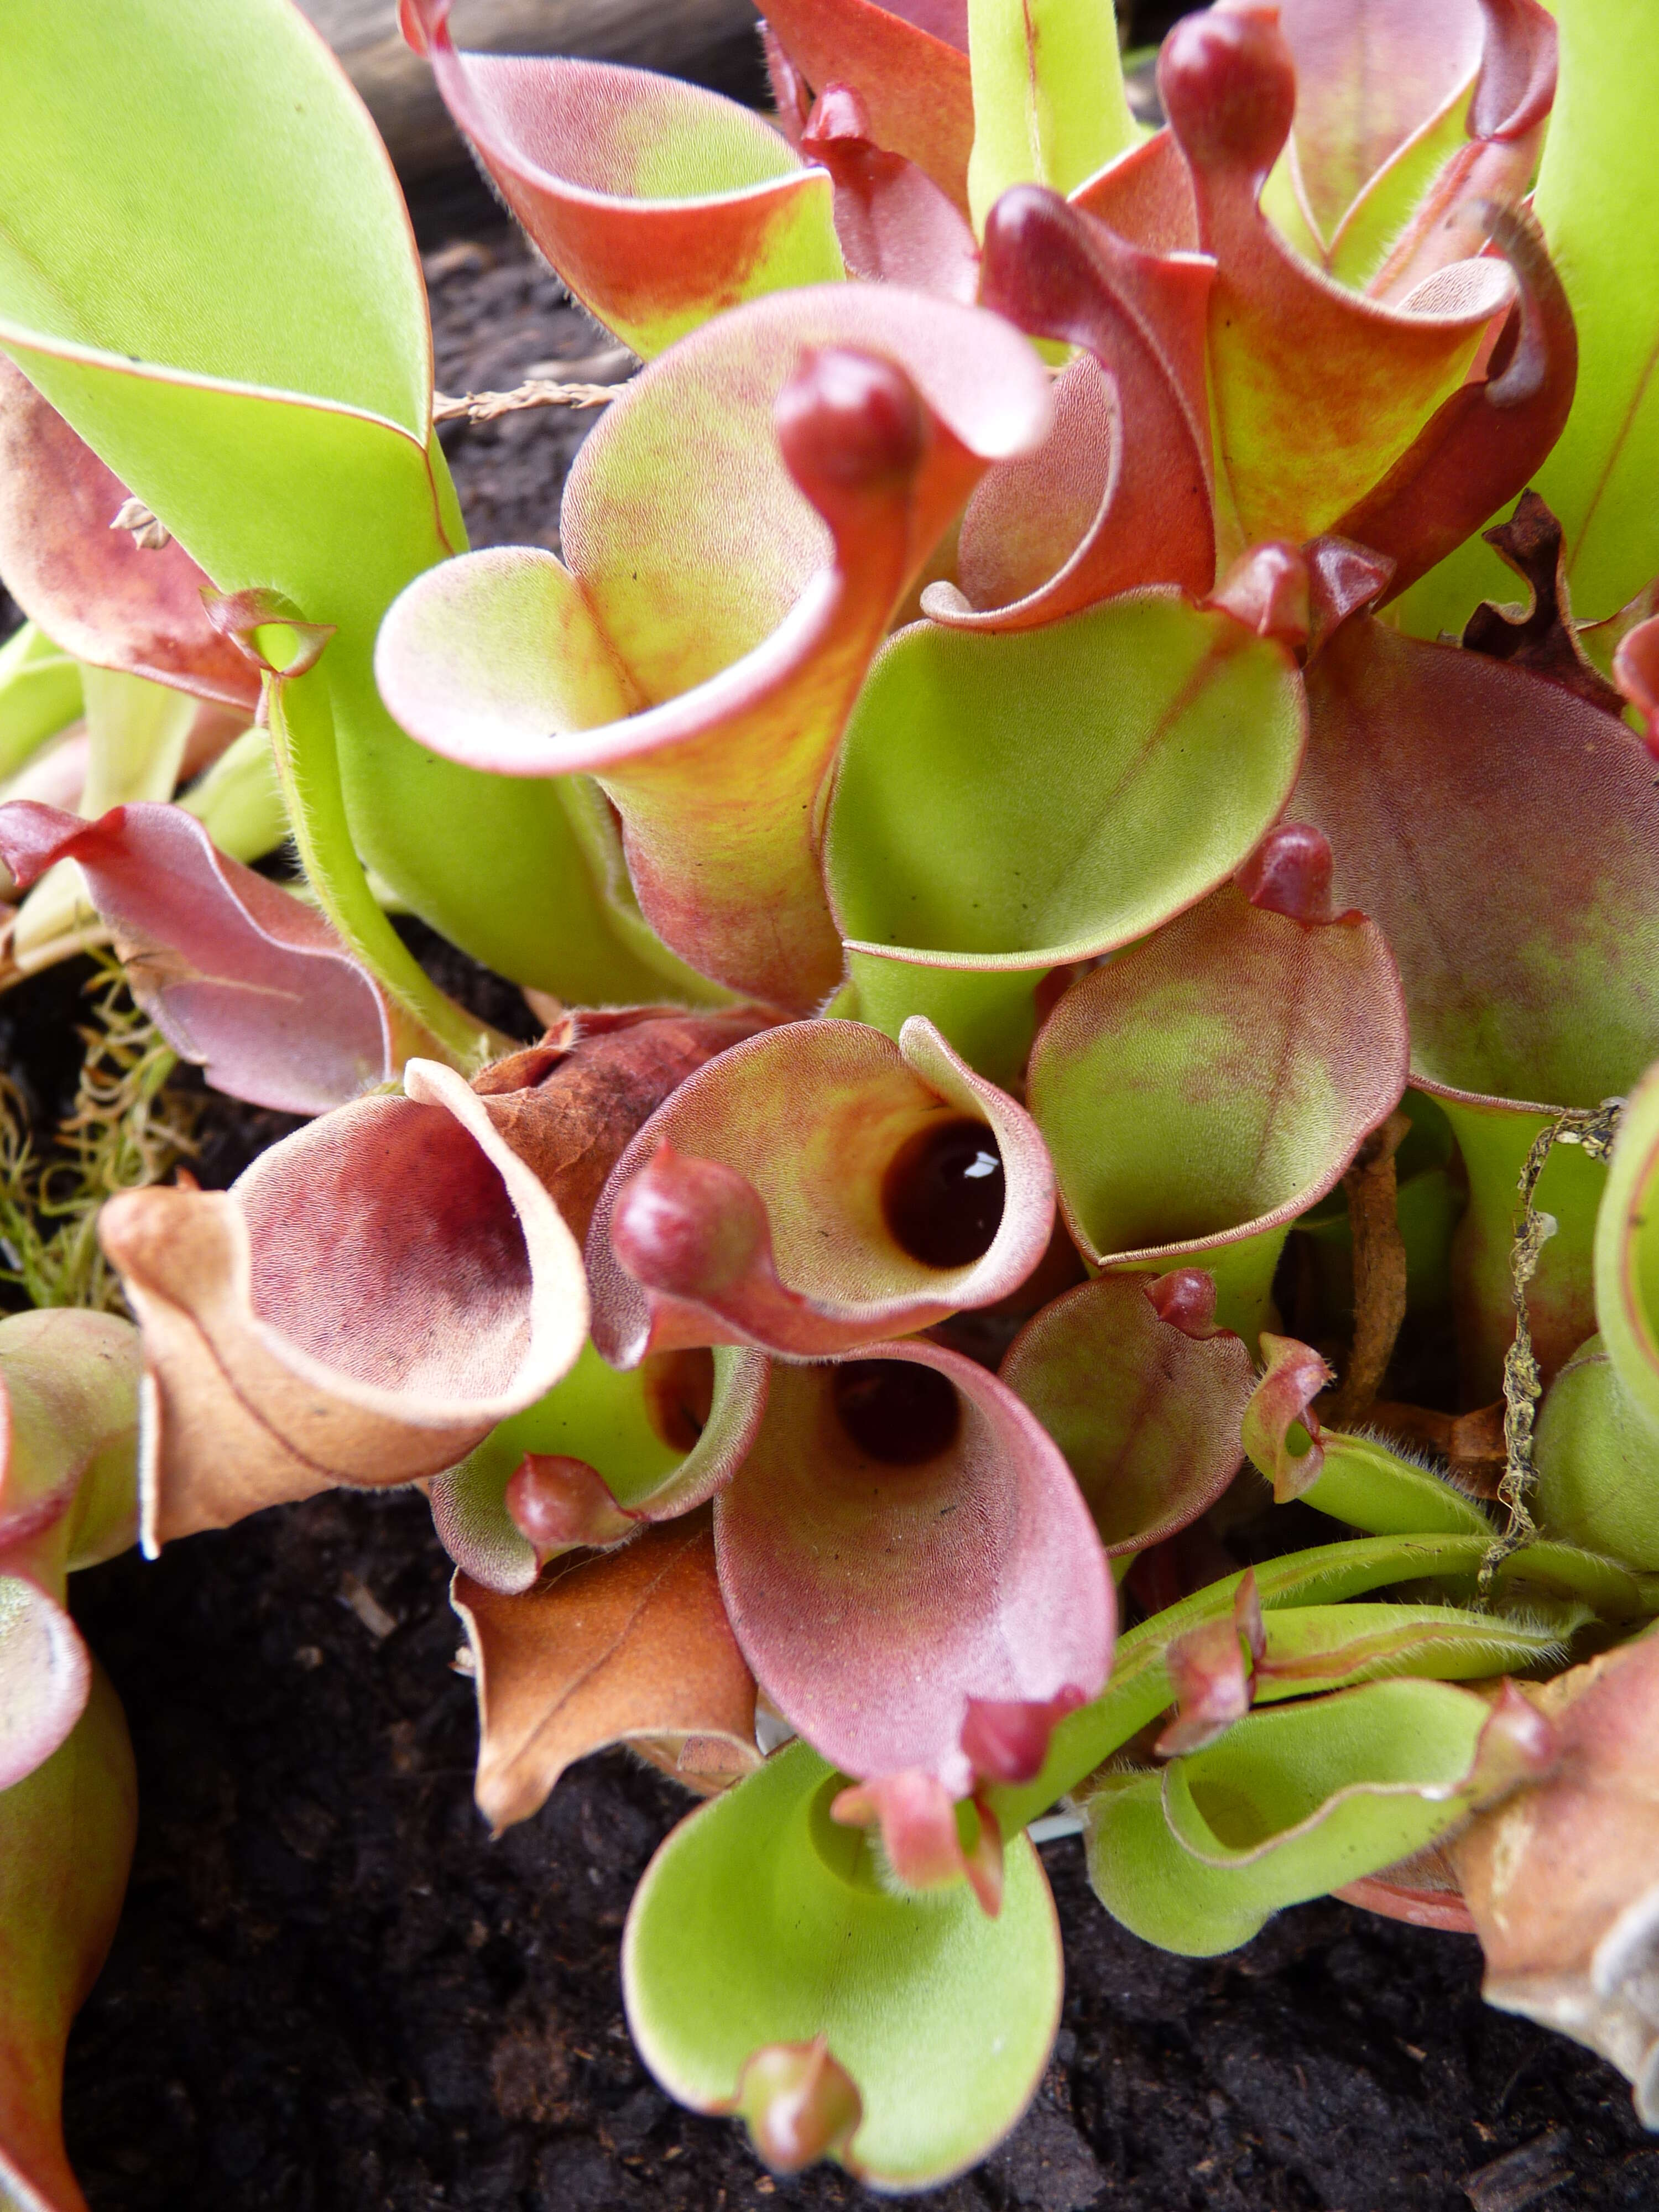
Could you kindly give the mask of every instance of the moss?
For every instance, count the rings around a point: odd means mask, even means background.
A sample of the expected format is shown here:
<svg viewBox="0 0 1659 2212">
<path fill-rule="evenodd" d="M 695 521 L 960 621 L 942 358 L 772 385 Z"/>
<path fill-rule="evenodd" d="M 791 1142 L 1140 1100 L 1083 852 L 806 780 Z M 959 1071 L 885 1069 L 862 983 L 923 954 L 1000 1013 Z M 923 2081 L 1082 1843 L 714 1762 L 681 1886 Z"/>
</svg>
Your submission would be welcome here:
<svg viewBox="0 0 1659 2212">
<path fill-rule="evenodd" d="M 87 986 L 92 1016 L 78 1030 L 86 1046 L 74 1102 L 44 1152 L 35 1144 L 23 1097 L 10 1079 L 0 1074 L 0 1281 L 17 1285 L 31 1306 L 76 1306 L 125 1313 L 119 1282 L 97 1244 L 96 1216 L 104 1200 L 114 1193 L 160 1182 L 195 1152 L 196 1102 L 165 1088 L 177 1058 L 150 1020 L 132 1003 L 118 963 L 100 955 L 98 971 Z"/>
</svg>

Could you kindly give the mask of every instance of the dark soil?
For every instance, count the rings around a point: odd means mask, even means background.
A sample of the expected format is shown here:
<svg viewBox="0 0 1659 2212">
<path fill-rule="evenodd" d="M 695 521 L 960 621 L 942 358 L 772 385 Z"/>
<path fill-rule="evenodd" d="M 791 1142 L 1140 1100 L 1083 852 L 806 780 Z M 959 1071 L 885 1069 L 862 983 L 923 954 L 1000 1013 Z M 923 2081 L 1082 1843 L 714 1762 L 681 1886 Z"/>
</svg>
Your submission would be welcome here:
<svg viewBox="0 0 1659 2212">
<path fill-rule="evenodd" d="M 633 2054 L 620 2008 L 616 1947 L 634 1882 L 685 1802 L 668 1783 L 617 1753 L 577 1767 L 538 1817 L 491 1843 L 471 1803 L 472 1688 L 450 1669 L 459 1632 L 446 1600 L 447 1567 L 419 1497 L 337 1494 L 174 1546 L 154 1565 L 131 1555 L 77 1579 L 76 1611 L 125 1698 L 137 1751 L 143 1810 L 128 1909 L 111 1960 L 72 2039 L 66 2109 L 71 2150 L 94 2212 L 414 2212 L 436 2204 L 528 2212 L 852 2205 L 862 2193 L 834 2170 L 775 2184 L 731 2125 L 687 2116 L 656 2089 Z M 1480 2004 L 1479 1948 L 1324 1903 L 1285 1912 L 1250 1947 L 1221 1961 L 1182 1961 L 1146 1948 L 1111 1923 L 1089 1894 L 1077 1840 L 1044 1847 L 1066 1933 L 1069 1987 L 1063 2029 L 1040 2100 L 1010 2142 L 976 2173 L 921 2201 L 932 2207 L 1178 2212 L 1519 2212 L 1537 2202 L 1563 2212 L 1659 2205 L 1659 2147 L 1636 2125 L 1626 2083 L 1579 2049 Z M 504 388 L 544 361 L 574 368 L 606 343 L 476 197 L 457 191 L 428 213 L 441 389 Z M 586 419 L 544 410 L 445 434 L 476 542 L 556 542 L 556 489 Z M 43 1121 L 75 1073 L 63 1045 L 77 980 L 67 971 L 0 1000 L 0 1060 L 33 1069 Z M 202 1179 L 220 1185 L 289 1124 L 209 1097 L 204 1103 Z M 531 1027 L 513 994 L 410 926 L 410 941 L 494 1019 Z M 379 1638 L 346 1601 L 362 1586 L 398 1623 Z"/>
<path fill-rule="evenodd" d="M 127 1912 L 111 1961 L 75 2033 L 67 2105 L 71 2148 L 94 2212 L 413 2212 L 439 2203 L 493 2212 L 600 2212 L 853 2205 L 862 2193 L 833 2171 L 773 2184 L 730 2124 L 688 2116 L 656 2089 L 632 2053 L 620 2008 L 616 1948 L 634 1881 L 685 1802 L 663 1778 L 615 1753 L 580 1765 L 537 1818 L 491 1843 L 471 1802 L 473 1692 L 450 1668 L 459 1630 L 446 1601 L 447 1566 L 418 1497 L 335 1494 L 172 1547 L 154 1566 L 132 1555 L 77 1579 L 77 1613 L 125 1699 L 137 1751 L 144 1808 Z M 1044 1847 L 1066 1933 L 1069 1987 L 1063 2033 L 1040 2100 L 1008 2145 L 975 2174 L 921 2201 L 944 2212 L 1120 2207 L 1131 2212 L 1468 2212 L 1465 2179 L 1522 2147 L 1558 2212 L 1659 2203 L 1659 2148 L 1641 2135 L 1623 2081 L 1582 2051 L 1480 2003 L 1478 1948 L 1325 1903 L 1286 1912 L 1249 1948 L 1220 1961 L 1176 1960 L 1128 1937 L 1092 1901 L 1075 1839 Z M 361 1583 L 398 1623 L 379 1641 L 344 1601 Z M 1498 2176 L 1480 2212 L 1520 2212 L 1536 2195 Z"/>
<path fill-rule="evenodd" d="M 534 375 L 572 382 L 618 383 L 637 366 L 633 357 L 570 300 L 560 281 L 532 256 L 516 231 L 502 230 L 496 217 L 484 235 L 451 240 L 425 253 L 434 325 L 436 387 L 450 394 L 509 391 Z M 558 498 L 568 464 L 598 412 L 545 408 L 519 411 L 482 424 L 456 420 L 441 426 L 440 438 L 449 459 L 473 544 L 532 544 L 558 550 Z"/>
</svg>

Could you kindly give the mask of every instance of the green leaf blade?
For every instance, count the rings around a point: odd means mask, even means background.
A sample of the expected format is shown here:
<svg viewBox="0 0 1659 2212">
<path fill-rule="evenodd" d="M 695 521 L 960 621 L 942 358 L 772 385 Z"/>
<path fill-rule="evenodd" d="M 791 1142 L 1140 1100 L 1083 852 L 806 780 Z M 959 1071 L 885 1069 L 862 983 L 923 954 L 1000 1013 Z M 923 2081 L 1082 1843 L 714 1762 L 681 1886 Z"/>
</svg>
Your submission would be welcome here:
<svg viewBox="0 0 1659 2212">
<path fill-rule="evenodd" d="M 374 690 L 370 659 L 380 615 L 406 582 L 464 544 L 453 491 L 430 426 L 432 356 L 419 264 L 393 173 L 366 114 L 323 42 L 286 0 L 227 8 L 210 0 L 94 0 L 67 17 L 46 0 L 27 0 L 8 20 L 8 66 L 0 87 L 0 346 L 222 589 L 272 588 L 337 632 L 325 657 L 352 836 L 362 855 L 417 912 L 487 963 L 541 988 L 560 989 L 561 890 L 574 860 L 557 793 L 513 791 L 416 749 L 392 722 Z M 136 158 L 133 131 L 160 154 Z"/>
<path fill-rule="evenodd" d="M 1212 1955 L 1249 1939 L 1277 1910 L 1352 1882 L 1425 1847 L 1462 1817 L 1487 1705 L 1480 1698 L 1440 1681 L 1400 1680 L 1378 1682 L 1307 1704 L 1293 1704 L 1251 1713 L 1206 1750 L 1172 1763 L 1163 1774 L 1109 1787 L 1091 1803 L 1087 1835 L 1091 1882 L 1109 1911 L 1146 1939 L 1192 1955 Z"/>
<path fill-rule="evenodd" d="M 1058 2021 L 1061 1971 L 1053 1904 L 1036 1852 L 1024 1838 L 1010 1844 L 1001 1914 L 988 1920 L 965 1886 L 903 1899 L 886 1893 L 870 1870 L 863 1834 L 830 1822 L 827 1808 L 840 1778 L 799 1742 L 681 1824 L 658 1853 L 637 1891 L 624 1938 L 623 1979 L 630 2026 L 642 2055 L 664 2087 L 696 2110 L 729 2110 L 744 2062 L 757 2047 L 825 2035 L 832 2057 L 851 2074 L 863 2101 L 864 2119 L 851 2144 L 849 2162 L 879 2189 L 914 2189 L 941 2181 L 975 2163 L 1016 2121 L 1038 2082 Z"/>
</svg>

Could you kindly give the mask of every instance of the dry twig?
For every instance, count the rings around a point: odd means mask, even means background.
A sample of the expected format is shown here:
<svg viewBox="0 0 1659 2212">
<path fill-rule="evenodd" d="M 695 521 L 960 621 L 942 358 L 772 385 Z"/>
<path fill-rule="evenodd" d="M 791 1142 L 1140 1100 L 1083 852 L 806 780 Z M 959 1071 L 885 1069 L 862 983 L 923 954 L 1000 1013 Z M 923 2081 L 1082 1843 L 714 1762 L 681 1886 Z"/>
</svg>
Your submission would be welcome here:
<svg viewBox="0 0 1659 2212">
<path fill-rule="evenodd" d="M 136 549 L 143 550 L 161 550 L 171 543 L 170 533 L 144 503 L 135 496 L 129 496 L 123 503 L 108 526 L 112 531 L 121 530 L 130 532 Z"/>
<path fill-rule="evenodd" d="M 434 422 L 462 420 L 478 423 L 488 422 L 509 413 L 540 407 L 562 406 L 578 410 L 595 409 L 609 404 L 622 386 L 584 382 L 563 383 L 544 378 L 532 378 L 509 392 L 471 393 L 456 396 L 434 393 Z"/>
<path fill-rule="evenodd" d="M 1527 1293 L 1546 1243 L 1558 1226 L 1553 1217 L 1534 1208 L 1534 1197 L 1548 1157 L 1557 1142 L 1579 1146 L 1591 1160 L 1607 1159 L 1618 1129 L 1624 1101 L 1612 1098 L 1594 1109 L 1567 1109 L 1541 1131 L 1530 1147 L 1517 1186 L 1522 1206 L 1510 1255 L 1511 1296 L 1516 1315 L 1516 1334 L 1504 1362 L 1505 1468 L 1496 1494 L 1508 1512 L 1508 1526 L 1482 1560 L 1478 1585 L 1483 1602 L 1489 1595 L 1493 1574 L 1506 1558 L 1537 1536 L 1528 1502 L 1534 1480 L 1534 1431 L 1543 1381 L 1532 1344 Z"/>
</svg>

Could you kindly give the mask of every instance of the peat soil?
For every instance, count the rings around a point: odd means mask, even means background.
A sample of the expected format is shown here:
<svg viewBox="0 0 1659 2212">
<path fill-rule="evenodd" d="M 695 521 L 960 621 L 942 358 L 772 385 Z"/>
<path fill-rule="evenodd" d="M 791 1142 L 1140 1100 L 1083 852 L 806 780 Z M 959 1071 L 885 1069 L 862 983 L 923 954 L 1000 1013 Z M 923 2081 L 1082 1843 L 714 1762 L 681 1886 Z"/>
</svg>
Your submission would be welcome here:
<svg viewBox="0 0 1659 2212">
<path fill-rule="evenodd" d="M 76 1578 L 75 1610 L 125 1699 L 137 1748 L 143 1809 L 128 1906 L 113 1954 L 71 2039 L 66 2107 L 70 2149 L 94 2212 L 402 2212 L 443 2204 L 482 2212 L 721 2212 L 854 2205 L 864 2193 L 834 2169 L 774 2182 L 732 2124 L 684 2114 L 657 2089 L 632 2052 L 619 2002 L 617 1942 L 633 1885 L 684 1804 L 670 1783 L 615 1753 L 575 1768 L 539 1815 L 492 1842 L 471 1802 L 473 1690 L 451 1667 L 459 1633 L 447 1601 L 447 1565 L 418 1496 L 336 1493 L 173 1546 L 155 1565 L 131 1555 Z M 1476 1943 L 1404 1928 L 1328 1901 L 1285 1912 L 1245 1949 L 1218 1961 L 1172 1959 L 1126 1936 L 1092 1901 L 1074 1838 L 1043 1847 L 1066 1933 L 1068 1989 L 1062 2030 L 1039 2100 L 1012 2139 L 978 2171 L 919 2201 L 934 2212 L 1117 2208 L 1127 2212 L 1589 2212 L 1659 2205 L 1659 2147 L 1635 2123 L 1626 2083 L 1577 2047 L 1482 2006 Z M 427 235 L 441 390 L 505 389 L 547 361 L 569 374 L 607 344 L 497 221 L 480 191 L 429 210 Z M 556 543 L 556 490 L 585 420 L 547 410 L 445 432 L 475 543 Z M 34 1070 L 31 1104 L 44 1123 L 74 1087 L 75 971 L 37 979 L 0 1003 L 0 1065 Z M 290 1124 L 206 1097 L 198 1173 L 219 1186 Z M 410 926 L 410 940 L 490 1016 L 533 1028 L 514 994 Z"/>
</svg>

